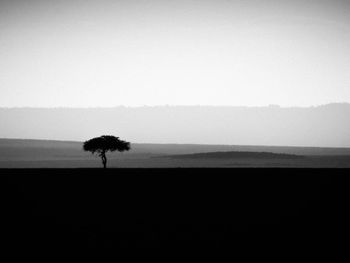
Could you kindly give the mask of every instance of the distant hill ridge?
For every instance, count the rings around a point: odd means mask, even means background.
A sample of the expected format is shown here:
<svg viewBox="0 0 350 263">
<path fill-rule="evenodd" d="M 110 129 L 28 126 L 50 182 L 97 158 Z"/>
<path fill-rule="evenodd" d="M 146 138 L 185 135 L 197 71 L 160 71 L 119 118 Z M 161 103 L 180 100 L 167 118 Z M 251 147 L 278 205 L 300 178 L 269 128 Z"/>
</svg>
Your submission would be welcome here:
<svg viewBox="0 0 350 263">
<path fill-rule="evenodd" d="M 181 159 L 237 159 L 243 158 L 266 159 L 296 159 L 303 158 L 305 157 L 300 155 L 286 154 L 282 154 L 267 152 L 248 152 L 233 151 L 229 152 L 211 152 L 201 153 L 191 154 L 177 155 L 161 156 L 166 158 Z"/>
<path fill-rule="evenodd" d="M 257 146 L 221 145 L 177 144 L 141 144 L 131 142 L 131 151 L 124 153 L 109 153 L 108 156 L 110 167 L 144 168 L 165 167 L 338 167 L 350 167 L 350 148 L 329 148 L 295 147 Z M 0 168 L 91 168 L 100 167 L 101 161 L 98 156 L 95 156 L 82 150 L 83 142 L 67 141 L 57 141 L 0 139 Z M 166 156 L 169 158 L 155 158 L 161 156 Z"/>
<path fill-rule="evenodd" d="M 168 143 L 173 142 L 182 144 L 249 145 L 289 145 L 293 146 L 303 145 L 319 147 L 350 147 L 350 103 L 334 103 L 325 105 L 312 107 L 281 107 L 277 106 L 257 107 L 201 106 L 175 106 L 133 107 L 89 108 L 0 108 L 0 138 L 26 138 L 70 141 L 74 140 L 81 141 L 104 134 L 113 134 L 132 142 Z"/>
<path fill-rule="evenodd" d="M 145 143 L 135 143 L 131 142 L 131 151 L 122 154 L 121 156 L 126 157 L 137 154 L 150 155 L 171 155 L 190 154 L 214 152 L 266 152 L 279 154 L 300 155 L 350 155 L 350 148 L 307 147 L 273 146 L 234 145 L 202 144 L 167 144 Z M 24 155 L 28 158 L 32 158 L 39 154 L 41 156 L 44 149 L 45 151 L 45 155 L 50 154 L 52 155 L 57 154 L 61 155 L 63 153 L 69 157 L 70 155 L 75 156 L 79 155 L 84 156 L 88 154 L 82 151 L 82 141 L 41 140 L 33 139 L 0 139 L 0 159 L 10 155 Z"/>
</svg>

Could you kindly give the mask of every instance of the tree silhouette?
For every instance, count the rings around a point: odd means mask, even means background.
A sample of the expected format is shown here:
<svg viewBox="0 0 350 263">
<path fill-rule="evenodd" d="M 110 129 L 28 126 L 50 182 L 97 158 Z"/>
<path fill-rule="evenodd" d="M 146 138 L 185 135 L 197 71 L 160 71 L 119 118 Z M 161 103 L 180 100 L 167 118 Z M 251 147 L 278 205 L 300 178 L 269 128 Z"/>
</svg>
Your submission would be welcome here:
<svg viewBox="0 0 350 263">
<path fill-rule="evenodd" d="M 121 152 L 130 150 L 130 143 L 119 139 L 119 137 L 117 137 L 109 135 L 102 135 L 104 136 L 96 137 L 84 142 L 83 149 L 84 151 L 88 151 L 92 153 L 93 154 L 97 153 L 101 158 L 102 159 L 103 167 L 106 168 L 107 166 L 107 159 L 106 154 L 108 151 L 112 152 L 117 151 Z"/>
</svg>

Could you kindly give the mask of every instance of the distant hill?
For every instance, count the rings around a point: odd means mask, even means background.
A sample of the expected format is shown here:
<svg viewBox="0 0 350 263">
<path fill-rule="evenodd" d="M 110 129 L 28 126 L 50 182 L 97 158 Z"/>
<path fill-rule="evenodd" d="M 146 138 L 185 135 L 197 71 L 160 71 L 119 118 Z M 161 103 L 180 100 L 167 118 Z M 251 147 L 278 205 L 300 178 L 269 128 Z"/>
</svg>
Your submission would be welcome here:
<svg viewBox="0 0 350 263">
<path fill-rule="evenodd" d="M 142 156 L 146 157 L 150 156 L 171 155 L 182 155 L 198 153 L 219 152 L 266 152 L 279 154 L 300 155 L 315 155 L 319 156 L 326 155 L 333 155 L 337 156 L 342 155 L 350 155 L 350 148 L 307 147 L 273 146 L 229 145 L 190 144 L 165 144 L 135 143 L 132 142 L 130 151 L 118 155 L 118 158 L 129 158 L 133 156 Z M 6 159 L 9 157 L 14 157 L 18 158 L 22 156 L 27 159 L 31 159 L 40 157 L 45 158 L 53 158 L 60 155 L 68 158 L 79 157 L 84 158 L 90 154 L 82 151 L 83 142 L 79 141 L 40 140 L 26 139 L 0 139 L 0 159 Z"/>
<path fill-rule="evenodd" d="M 350 147 L 350 103 L 339 103 L 313 107 L 300 107 L 284 108 L 276 106 L 262 107 L 227 107 L 205 106 L 168 106 L 146 107 L 82 108 L 0 108 L 0 138 L 26 138 L 56 140 L 83 141 L 95 136 L 106 134 L 111 134 L 119 136 L 123 139 L 133 142 L 195 144 L 234 145 L 256 145 L 334 147 Z"/>
<path fill-rule="evenodd" d="M 132 143 L 130 152 L 108 154 L 110 167 L 350 167 L 350 148 L 345 148 L 281 147 L 261 146 L 210 145 L 180 144 L 144 144 Z M 101 163 L 99 157 L 94 156 L 89 153 L 82 150 L 83 142 L 73 141 L 56 141 L 34 140 L 12 139 L 0 139 L 0 168 L 59 168 L 100 167 Z M 165 156 L 172 158 L 155 158 Z M 300 156 L 306 156 L 302 159 Z"/>
<path fill-rule="evenodd" d="M 240 152 L 234 151 L 236 152 L 216 152 L 198 153 L 194 154 L 174 155 L 164 156 L 162 157 L 177 159 L 245 159 L 249 158 L 256 159 L 297 159 L 304 158 L 304 156 L 298 155 L 285 154 L 281 154 L 266 152 Z"/>
</svg>

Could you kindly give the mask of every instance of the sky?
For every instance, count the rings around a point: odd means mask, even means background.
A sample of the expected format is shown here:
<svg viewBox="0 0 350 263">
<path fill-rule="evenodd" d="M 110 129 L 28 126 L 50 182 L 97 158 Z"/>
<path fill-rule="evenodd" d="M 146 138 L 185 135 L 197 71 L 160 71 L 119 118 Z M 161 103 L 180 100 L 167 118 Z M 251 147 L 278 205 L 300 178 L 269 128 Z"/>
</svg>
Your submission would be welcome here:
<svg viewBox="0 0 350 263">
<path fill-rule="evenodd" d="M 157 105 L 209 105 L 260 106 L 272 104 L 283 106 L 310 106 L 338 102 L 350 102 L 350 0 L 186 0 L 123 0 L 58 0 L 54 1 L 34 0 L 0 0 L 0 107 L 97 107 Z"/>
</svg>

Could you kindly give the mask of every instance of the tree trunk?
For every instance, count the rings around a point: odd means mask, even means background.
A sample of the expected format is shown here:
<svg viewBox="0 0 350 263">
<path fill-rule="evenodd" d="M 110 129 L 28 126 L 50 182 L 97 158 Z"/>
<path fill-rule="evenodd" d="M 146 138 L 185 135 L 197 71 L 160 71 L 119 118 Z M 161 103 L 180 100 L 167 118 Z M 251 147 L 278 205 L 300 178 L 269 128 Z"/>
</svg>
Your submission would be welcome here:
<svg viewBox="0 0 350 263">
<path fill-rule="evenodd" d="M 104 170 L 105 169 L 107 168 L 107 159 L 105 153 L 102 153 L 101 156 Z"/>
</svg>

